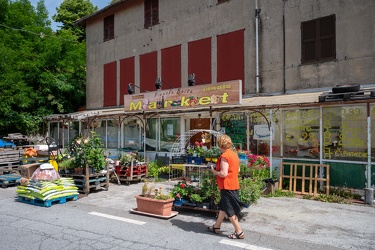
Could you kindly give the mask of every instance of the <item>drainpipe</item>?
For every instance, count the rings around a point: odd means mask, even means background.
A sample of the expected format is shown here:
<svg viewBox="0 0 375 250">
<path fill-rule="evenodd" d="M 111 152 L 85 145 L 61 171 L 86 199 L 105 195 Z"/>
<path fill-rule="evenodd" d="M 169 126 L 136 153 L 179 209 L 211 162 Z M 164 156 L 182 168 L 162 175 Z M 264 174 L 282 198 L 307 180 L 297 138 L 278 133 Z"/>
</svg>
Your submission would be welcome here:
<svg viewBox="0 0 375 250">
<path fill-rule="evenodd" d="M 256 0 L 255 3 L 255 29 L 256 47 L 256 85 L 256 95 L 259 95 L 259 41 L 258 43 L 259 37 L 259 31 L 258 27 L 259 21 L 259 15 L 261 10 L 259 9 L 258 8 L 258 0 Z"/>
<path fill-rule="evenodd" d="M 283 31 L 283 93 L 286 94 L 286 84 L 285 69 L 286 61 L 285 44 L 285 2 L 288 0 L 283 0 L 283 11 L 282 9 L 283 15 L 282 21 Z"/>
</svg>

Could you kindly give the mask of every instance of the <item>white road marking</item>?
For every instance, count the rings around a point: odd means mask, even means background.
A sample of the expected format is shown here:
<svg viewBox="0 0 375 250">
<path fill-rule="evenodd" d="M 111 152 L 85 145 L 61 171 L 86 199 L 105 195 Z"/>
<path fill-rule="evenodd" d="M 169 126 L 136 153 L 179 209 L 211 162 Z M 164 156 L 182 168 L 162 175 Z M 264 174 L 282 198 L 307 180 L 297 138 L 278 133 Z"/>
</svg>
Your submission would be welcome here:
<svg viewBox="0 0 375 250">
<path fill-rule="evenodd" d="M 252 245 L 240 242 L 240 240 L 236 240 L 230 239 L 231 240 L 224 239 L 222 240 L 220 240 L 219 243 L 223 244 L 237 247 L 245 249 L 254 250 L 271 250 L 273 249 L 259 247 L 259 246 Z"/>
<path fill-rule="evenodd" d="M 143 225 L 147 223 L 146 222 L 134 220 L 122 217 L 114 216 L 106 214 L 95 212 L 90 212 L 89 214 L 93 215 L 107 218 L 117 220 L 126 222 L 139 225 Z"/>
</svg>

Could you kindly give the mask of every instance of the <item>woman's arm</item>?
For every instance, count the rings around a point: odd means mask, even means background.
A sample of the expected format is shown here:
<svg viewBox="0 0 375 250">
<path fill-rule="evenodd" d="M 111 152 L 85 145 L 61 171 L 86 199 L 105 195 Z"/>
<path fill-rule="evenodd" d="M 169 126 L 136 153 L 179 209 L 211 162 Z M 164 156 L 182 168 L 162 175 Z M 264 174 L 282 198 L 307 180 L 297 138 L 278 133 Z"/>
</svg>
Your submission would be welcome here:
<svg viewBox="0 0 375 250">
<path fill-rule="evenodd" d="M 218 176 L 224 178 L 228 175 L 229 164 L 225 158 L 221 158 L 220 167 L 220 171 L 216 171 L 215 169 L 211 169 L 211 170 L 213 174 Z"/>
</svg>

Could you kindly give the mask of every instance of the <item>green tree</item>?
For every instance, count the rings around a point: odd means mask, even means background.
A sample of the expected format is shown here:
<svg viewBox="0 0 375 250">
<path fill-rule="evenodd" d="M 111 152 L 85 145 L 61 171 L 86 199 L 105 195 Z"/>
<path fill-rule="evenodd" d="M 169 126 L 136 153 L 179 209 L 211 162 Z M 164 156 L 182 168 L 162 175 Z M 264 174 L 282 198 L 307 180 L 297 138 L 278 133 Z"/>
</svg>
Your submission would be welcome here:
<svg viewBox="0 0 375 250">
<path fill-rule="evenodd" d="M 35 9 L 28 0 L 18 0 L 14 1 L 0 0 L 0 53 L 1 57 L 0 64 L 0 137 L 10 133 L 18 132 L 29 135 L 44 132 L 43 117 L 52 114 L 73 112 L 85 103 L 85 44 L 78 41 L 78 37 L 70 30 L 64 30 L 54 33 L 51 29 L 47 11 L 44 4 L 44 0 L 40 0 Z"/>
<path fill-rule="evenodd" d="M 81 39 L 84 40 L 85 38 L 85 32 L 84 28 L 74 25 L 74 22 L 81 18 L 89 15 L 93 13 L 98 10 L 98 7 L 93 5 L 89 0 L 64 0 L 61 4 L 56 10 L 57 14 L 53 15 L 52 18 L 55 22 L 59 22 L 63 24 L 61 28 L 62 30 L 67 29 L 65 30 L 70 30 Z"/>
</svg>

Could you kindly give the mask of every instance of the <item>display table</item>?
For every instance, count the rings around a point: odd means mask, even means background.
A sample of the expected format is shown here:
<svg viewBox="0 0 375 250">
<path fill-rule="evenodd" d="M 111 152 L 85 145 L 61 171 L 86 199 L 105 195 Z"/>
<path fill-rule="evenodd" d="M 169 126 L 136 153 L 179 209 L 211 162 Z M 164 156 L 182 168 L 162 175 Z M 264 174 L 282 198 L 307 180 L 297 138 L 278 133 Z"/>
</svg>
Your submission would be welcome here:
<svg viewBox="0 0 375 250">
<path fill-rule="evenodd" d="M 198 174 L 197 178 L 198 177 L 200 179 L 202 170 L 203 171 L 207 171 L 207 165 L 203 165 L 187 164 L 188 163 L 184 164 L 170 164 L 171 169 L 175 169 L 182 170 L 182 177 L 186 178 L 187 176 L 191 176 L 192 173 L 197 172 Z M 193 179 L 192 181 L 194 181 Z"/>
</svg>

